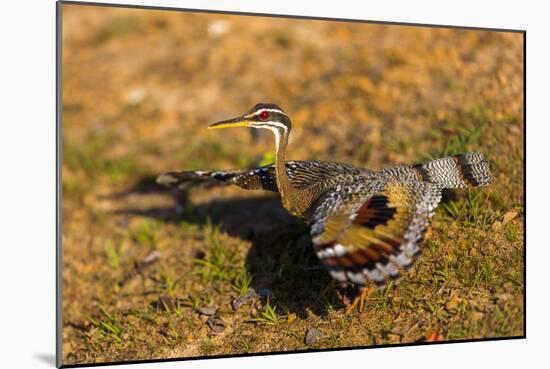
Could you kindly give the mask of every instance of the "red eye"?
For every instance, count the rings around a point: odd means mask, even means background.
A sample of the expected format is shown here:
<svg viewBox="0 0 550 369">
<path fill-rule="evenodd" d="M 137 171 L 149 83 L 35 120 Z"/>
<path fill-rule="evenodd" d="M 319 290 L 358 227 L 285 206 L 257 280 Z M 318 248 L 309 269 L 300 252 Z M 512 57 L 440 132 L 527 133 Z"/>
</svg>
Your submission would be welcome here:
<svg viewBox="0 0 550 369">
<path fill-rule="evenodd" d="M 267 120 L 269 117 L 269 113 L 267 111 L 263 111 L 259 114 L 259 118 L 263 121 Z"/>
</svg>

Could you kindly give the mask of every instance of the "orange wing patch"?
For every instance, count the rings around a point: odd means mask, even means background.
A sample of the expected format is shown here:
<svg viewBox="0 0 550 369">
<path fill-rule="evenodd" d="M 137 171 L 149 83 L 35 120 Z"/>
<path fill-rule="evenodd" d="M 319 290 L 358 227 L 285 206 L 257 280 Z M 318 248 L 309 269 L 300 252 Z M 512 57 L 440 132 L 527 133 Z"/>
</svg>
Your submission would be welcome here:
<svg viewBox="0 0 550 369">
<path fill-rule="evenodd" d="M 388 197 L 384 195 L 374 195 L 369 199 L 358 209 L 355 217 L 353 220 L 353 224 L 365 226 L 372 229 L 379 225 L 385 225 L 395 214 L 396 208 L 388 206 Z"/>
<path fill-rule="evenodd" d="M 380 286 L 384 286 L 387 280 L 400 278 L 399 268 L 410 269 L 413 264 L 413 258 L 419 254 L 420 250 L 418 246 L 428 225 L 429 218 L 440 199 L 440 190 L 423 182 L 405 182 L 403 183 L 386 183 L 382 190 L 370 196 L 344 198 L 339 207 L 326 217 L 322 234 L 314 238 L 315 251 L 335 279 L 343 283 L 349 283 L 364 286 L 370 279 Z M 357 201 L 361 205 L 351 206 L 346 201 Z"/>
</svg>

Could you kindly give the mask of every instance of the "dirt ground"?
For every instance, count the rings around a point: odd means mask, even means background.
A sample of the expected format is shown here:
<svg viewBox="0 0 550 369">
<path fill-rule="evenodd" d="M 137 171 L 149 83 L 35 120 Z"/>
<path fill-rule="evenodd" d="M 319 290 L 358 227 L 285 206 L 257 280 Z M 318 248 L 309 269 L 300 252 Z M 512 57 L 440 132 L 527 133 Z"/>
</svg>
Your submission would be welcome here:
<svg viewBox="0 0 550 369">
<path fill-rule="evenodd" d="M 432 339 L 447 340 L 517 336 L 524 334 L 524 207 L 523 34 L 511 33 L 285 19 L 64 5 L 63 10 L 62 130 L 63 364 L 67 364 L 411 343 Z M 350 296 L 330 286 L 330 278 L 313 253 L 307 227 L 285 212 L 275 194 L 226 187 L 198 188 L 182 193 L 155 185 L 155 176 L 166 171 L 190 169 L 226 169 L 252 167 L 272 161 L 274 148 L 272 134 L 244 129 L 206 131 L 208 123 L 242 114 L 259 102 L 278 103 L 294 122 L 287 158 L 340 161 L 374 169 L 417 162 L 464 151 L 480 151 L 490 160 L 495 181 L 487 188 L 446 192 L 415 269 L 396 284 L 369 294 L 364 312 L 348 311 Z"/>
</svg>

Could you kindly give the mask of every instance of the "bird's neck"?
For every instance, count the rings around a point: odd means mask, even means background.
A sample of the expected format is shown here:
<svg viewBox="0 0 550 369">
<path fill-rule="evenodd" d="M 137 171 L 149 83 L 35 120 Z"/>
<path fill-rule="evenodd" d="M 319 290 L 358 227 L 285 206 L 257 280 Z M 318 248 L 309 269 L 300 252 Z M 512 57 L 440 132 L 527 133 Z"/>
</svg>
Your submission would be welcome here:
<svg viewBox="0 0 550 369">
<path fill-rule="evenodd" d="M 288 141 L 288 133 L 284 133 L 279 130 L 273 130 L 275 136 L 276 144 L 275 170 L 277 187 L 282 199 L 283 206 L 290 212 L 298 216 L 303 217 L 307 202 L 305 201 L 308 196 L 304 194 L 302 189 L 294 187 L 289 180 L 286 168 L 286 149 Z"/>
</svg>

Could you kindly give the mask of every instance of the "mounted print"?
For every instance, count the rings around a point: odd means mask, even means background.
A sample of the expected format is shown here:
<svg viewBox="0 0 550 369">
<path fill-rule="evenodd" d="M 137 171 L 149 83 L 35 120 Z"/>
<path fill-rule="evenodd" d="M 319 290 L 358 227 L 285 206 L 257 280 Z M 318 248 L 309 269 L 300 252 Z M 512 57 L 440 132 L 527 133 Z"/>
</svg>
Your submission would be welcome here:
<svg viewBox="0 0 550 369">
<path fill-rule="evenodd" d="M 58 365 L 67 366 L 204 358 L 520 338 L 525 338 L 525 151 L 525 31 L 468 28 L 274 15 L 60 2 L 58 8 Z"/>
</svg>

